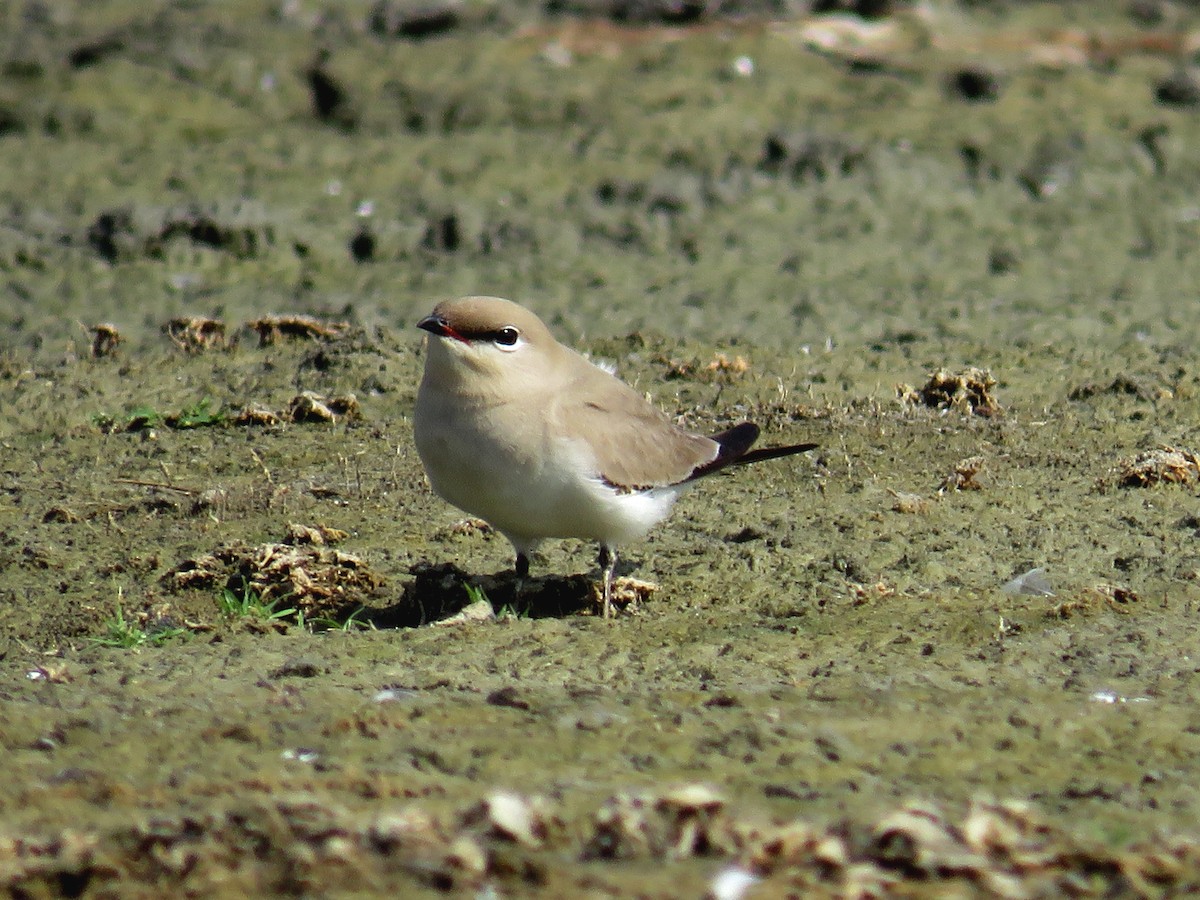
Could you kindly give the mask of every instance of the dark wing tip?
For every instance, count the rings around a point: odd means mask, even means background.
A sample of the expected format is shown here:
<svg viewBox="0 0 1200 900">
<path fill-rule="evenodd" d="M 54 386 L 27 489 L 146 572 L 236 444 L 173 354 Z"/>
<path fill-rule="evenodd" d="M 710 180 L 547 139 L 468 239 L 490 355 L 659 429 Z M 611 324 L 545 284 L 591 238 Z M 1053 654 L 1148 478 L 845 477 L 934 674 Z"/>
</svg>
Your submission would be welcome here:
<svg viewBox="0 0 1200 900">
<path fill-rule="evenodd" d="M 711 440 L 718 444 L 717 456 L 709 462 L 696 467 L 686 480 L 691 481 L 716 472 L 735 463 L 744 456 L 759 436 L 760 428 L 752 422 L 743 422 L 727 430 L 712 436 Z"/>
<path fill-rule="evenodd" d="M 710 462 L 696 468 L 687 480 L 693 480 L 719 471 L 730 466 L 737 466 L 789 456 L 815 449 L 820 445 L 813 443 L 807 443 L 750 449 L 760 434 L 760 429 L 755 423 L 744 422 L 711 437 L 719 446 L 718 456 Z"/>
<path fill-rule="evenodd" d="M 742 422 L 734 427 L 713 436 L 712 440 L 716 441 L 720 447 L 717 459 L 730 462 L 744 455 L 759 437 L 760 429 L 754 422 Z"/>
</svg>

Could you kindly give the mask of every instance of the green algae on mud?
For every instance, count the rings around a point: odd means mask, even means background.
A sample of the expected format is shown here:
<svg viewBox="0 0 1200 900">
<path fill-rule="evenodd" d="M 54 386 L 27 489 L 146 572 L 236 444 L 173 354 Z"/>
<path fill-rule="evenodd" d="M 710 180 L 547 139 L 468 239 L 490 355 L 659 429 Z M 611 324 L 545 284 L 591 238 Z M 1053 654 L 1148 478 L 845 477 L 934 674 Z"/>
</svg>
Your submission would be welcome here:
<svg viewBox="0 0 1200 900">
<path fill-rule="evenodd" d="M 736 860 L 785 884 L 831 863 L 803 853 L 777 869 L 715 832 L 707 848 L 596 851 L 607 801 L 644 790 L 651 809 L 679 785 L 710 784 L 739 823 L 807 822 L 865 853 L 879 824 L 908 803 L 940 804 L 955 823 L 980 799 L 1027 801 L 1083 877 L 1135 892 L 1155 852 L 1169 855 L 1148 883 L 1179 889 L 1195 879 L 1196 791 L 1196 482 L 1121 488 L 1111 473 L 1124 457 L 1165 444 L 1192 451 L 1200 400 L 1196 318 L 1182 301 L 1196 274 L 1194 111 L 1153 104 L 1153 86 L 1173 61 L 1133 52 L 1114 65 L 1044 67 L 997 54 L 1003 87 L 995 103 L 948 97 L 945 79 L 963 60 L 930 48 L 867 65 L 805 50 L 788 27 L 653 31 L 561 56 L 571 33 L 459 34 L 415 44 L 366 37 L 358 27 L 239 4 L 233 19 L 179 6 L 151 20 L 114 2 L 31 27 L 39 39 L 5 51 L 15 78 L 2 87 L 0 271 L 10 300 L 0 310 L 0 734 L 8 775 L 0 787 L 0 883 L 14 890 L 108 890 L 121 878 L 164 889 L 306 891 L 499 885 L 565 891 L 595 884 L 699 895 L 719 865 Z M 460 628 L 385 628 L 403 604 L 444 599 L 419 587 L 421 565 L 500 574 L 512 563 L 504 540 L 466 528 L 429 492 L 412 448 L 409 420 L 421 354 L 410 324 L 439 297 L 481 291 L 514 296 L 698 430 L 754 418 L 775 441 L 820 441 L 815 456 L 702 484 L 648 541 L 624 554 L 629 571 L 660 586 L 639 613 L 609 624 L 581 615 L 549 615 Z M 223 546 L 277 543 L 292 522 L 329 526 L 382 583 L 360 599 L 379 630 L 318 634 L 226 622 L 212 588 L 180 589 L 164 575 Z M 1000 416 L 901 404 L 895 386 L 971 365 L 992 372 Z M 545 845 L 498 839 L 472 809 L 500 788 L 546 798 Z M 282 411 L 302 392 L 357 396 L 361 419 L 233 425 L 244 406 Z M 193 636 L 130 654 L 92 645 L 119 604 L 124 613 L 187 627 Z M 243 323 L 282 310 L 352 322 L 340 337 L 257 346 Z M 353 106 L 354 126 L 314 120 L 304 77 L 318 43 Z M 174 317 L 221 318 L 236 339 L 225 349 L 183 354 L 159 330 Z M 588 547 L 553 542 L 534 573 L 566 591 L 591 564 Z M 201 427 L 125 426 L 148 409 L 163 417 L 205 404 L 215 420 Z M 1055 596 L 1002 592 L 1003 583 L 1033 567 L 1045 567 Z M 945 878 L 892 850 L 870 859 L 897 878 Z M 107 320 L 124 336 L 114 356 L 89 358 L 89 327 Z M 106 34 L 126 35 L 86 66 L 69 61 Z M 1062 182 L 1038 181 L 1046 153 Z"/>
</svg>

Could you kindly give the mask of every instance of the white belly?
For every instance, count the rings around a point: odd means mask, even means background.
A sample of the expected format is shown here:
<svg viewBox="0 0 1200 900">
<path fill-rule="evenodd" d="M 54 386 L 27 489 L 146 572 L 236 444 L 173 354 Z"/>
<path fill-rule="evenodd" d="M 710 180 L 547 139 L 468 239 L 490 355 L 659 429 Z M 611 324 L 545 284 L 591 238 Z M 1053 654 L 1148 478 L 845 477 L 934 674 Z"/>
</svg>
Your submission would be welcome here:
<svg viewBox="0 0 1200 900">
<path fill-rule="evenodd" d="M 453 505 L 485 520 L 508 537 L 520 549 L 529 549 L 543 538 L 574 537 L 616 546 L 642 537 L 668 513 L 680 488 L 669 487 L 637 492 L 618 492 L 599 478 L 587 442 L 548 439 L 533 416 L 521 424 L 503 420 L 504 410 L 464 411 L 419 396 L 414 432 L 417 449 L 435 492 Z M 513 435 L 515 426 L 521 439 L 502 441 L 493 436 L 498 433 Z"/>
</svg>

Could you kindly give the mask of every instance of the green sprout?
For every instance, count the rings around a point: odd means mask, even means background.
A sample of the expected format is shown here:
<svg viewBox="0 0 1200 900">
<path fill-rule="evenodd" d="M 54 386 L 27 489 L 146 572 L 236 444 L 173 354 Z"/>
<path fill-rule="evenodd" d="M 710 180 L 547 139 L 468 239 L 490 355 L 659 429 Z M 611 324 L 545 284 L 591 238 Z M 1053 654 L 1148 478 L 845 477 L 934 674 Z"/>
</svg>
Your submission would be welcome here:
<svg viewBox="0 0 1200 900">
<path fill-rule="evenodd" d="M 464 582 L 463 586 L 468 597 L 469 604 L 473 604 L 481 602 L 491 602 L 483 588 L 479 586 Z"/>
<path fill-rule="evenodd" d="M 300 625 L 315 633 L 319 631 L 338 631 L 349 632 L 355 630 L 374 630 L 374 625 L 370 621 L 358 618 L 367 611 L 365 606 L 360 605 L 348 616 L 340 621 L 332 617 L 319 617 L 305 621 L 302 614 L 298 617 Z"/>
<path fill-rule="evenodd" d="M 139 406 L 129 412 L 124 429 L 131 432 L 157 428 L 164 424 L 164 417 L 151 406 Z"/>
<path fill-rule="evenodd" d="M 528 617 L 528 610 L 519 608 L 513 604 L 507 602 L 494 612 L 497 619 L 513 619 Z M 482 587 L 464 582 L 463 586 L 468 598 L 468 605 L 473 605 L 480 602 L 487 602 L 491 605 L 491 601 Z"/>
<path fill-rule="evenodd" d="M 105 622 L 105 635 L 98 637 L 94 637 L 89 640 L 97 646 L 119 649 L 134 649 L 146 645 L 157 646 L 173 638 L 187 635 L 187 629 L 177 626 L 170 626 L 147 629 L 136 622 L 125 618 L 122 607 L 118 601 L 114 616 Z"/>
<path fill-rule="evenodd" d="M 295 608 L 280 609 L 276 608 L 284 598 L 280 598 L 267 602 L 247 583 L 240 594 L 227 587 L 218 596 L 218 605 L 223 615 L 230 619 L 256 618 L 268 621 L 279 620 L 298 614 Z"/>
<path fill-rule="evenodd" d="M 194 404 L 184 408 L 176 415 L 167 417 L 167 425 L 177 429 L 187 429 L 222 424 L 225 420 L 225 415 L 219 410 L 210 410 L 210 400 L 206 398 Z"/>
</svg>

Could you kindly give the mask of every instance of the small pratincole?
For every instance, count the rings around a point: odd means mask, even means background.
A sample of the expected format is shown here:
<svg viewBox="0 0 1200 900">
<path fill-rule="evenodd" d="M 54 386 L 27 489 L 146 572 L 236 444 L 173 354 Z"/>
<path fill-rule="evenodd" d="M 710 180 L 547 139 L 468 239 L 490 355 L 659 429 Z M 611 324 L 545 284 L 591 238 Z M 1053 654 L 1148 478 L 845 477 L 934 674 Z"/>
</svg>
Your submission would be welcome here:
<svg viewBox="0 0 1200 900">
<path fill-rule="evenodd" d="M 484 520 L 507 537 L 515 549 L 517 577 L 528 575 L 530 552 L 545 538 L 577 538 L 599 542 L 605 618 L 612 614 L 612 584 L 618 546 L 640 539 L 667 516 L 677 496 L 692 482 L 728 467 L 792 455 L 816 448 L 814 443 L 751 449 L 760 432 L 756 425 L 747 421 L 709 438 L 681 428 L 631 387 L 556 340 L 538 316 L 513 302 L 493 297 L 468 297 L 440 303 L 417 325 L 430 334 L 414 418 L 415 443 L 433 489 L 450 504 Z"/>
</svg>

